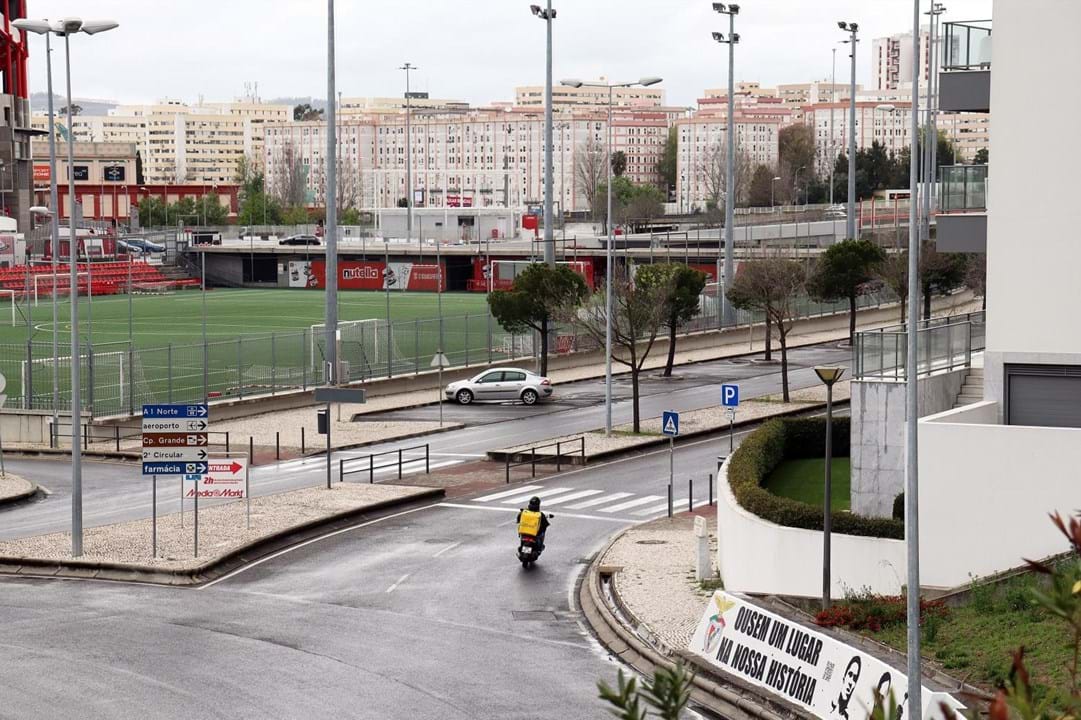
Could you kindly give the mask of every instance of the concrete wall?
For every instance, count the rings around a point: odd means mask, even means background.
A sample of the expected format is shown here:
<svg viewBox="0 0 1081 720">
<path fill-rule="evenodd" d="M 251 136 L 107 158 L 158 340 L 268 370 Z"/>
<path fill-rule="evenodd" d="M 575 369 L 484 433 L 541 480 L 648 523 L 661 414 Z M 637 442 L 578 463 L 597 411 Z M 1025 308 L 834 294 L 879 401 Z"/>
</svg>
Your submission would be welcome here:
<svg viewBox="0 0 1081 720">
<path fill-rule="evenodd" d="M 1076 317 L 1081 291 L 1077 278 L 1081 260 L 1081 249 L 1074 227 L 1076 180 L 1073 170 L 1081 159 L 1081 146 L 1062 141 L 1076 133 L 1076 118 L 1081 110 L 1081 94 L 1067 93 L 1040 124 L 1038 133 L 1032 130 L 1032 97 L 1058 97 L 1061 81 L 1060 69 L 1081 66 L 1081 43 L 1077 43 L 1076 30 L 1081 23 L 1081 3 L 1062 0 L 996 0 L 993 7 L 994 51 L 991 75 L 991 133 L 994 138 L 990 170 L 995 180 L 988 185 L 987 347 L 985 381 L 985 397 L 1004 403 L 1001 370 L 1003 363 L 1024 362 L 1023 356 L 1054 357 L 1056 362 L 1081 365 L 1081 333 Z"/>
<path fill-rule="evenodd" d="M 905 427 L 906 413 L 904 382 L 899 381 L 858 380 L 852 382 L 851 411 L 851 493 L 852 511 L 857 514 L 885 517 L 891 517 L 894 499 L 904 488 Z M 918 400 L 921 418 L 952 408 L 968 374 L 967 368 L 933 375 L 920 379 Z"/>
<path fill-rule="evenodd" d="M 919 422 L 919 457 L 922 584 L 926 587 L 953 587 L 967 582 L 970 576 L 984 576 L 1020 565 L 1023 558 L 1039 559 L 1067 550 L 1065 541 L 1048 519 L 1048 513 L 1058 511 L 1065 515 L 1076 511 L 1081 497 L 1076 469 L 1081 466 L 1081 429 L 1010 426 L 996 424 L 999 410 L 991 400 L 925 418 Z"/>
<path fill-rule="evenodd" d="M 732 494 L 727 475 L 729 462 L 725 462 L 719 474 L 717 521 L 719 571 L 727 591 L 811 597 L 821 596 L 822 588 L 823 540 L 822 532 L 775 525 L 743 509 Z M 866 588 L 875 593 L 898 594 L 905 576 L 905 546 L 903 541 L 835 534 L 832 538 L 832 596 L 838 598 Z"/>
</svg>

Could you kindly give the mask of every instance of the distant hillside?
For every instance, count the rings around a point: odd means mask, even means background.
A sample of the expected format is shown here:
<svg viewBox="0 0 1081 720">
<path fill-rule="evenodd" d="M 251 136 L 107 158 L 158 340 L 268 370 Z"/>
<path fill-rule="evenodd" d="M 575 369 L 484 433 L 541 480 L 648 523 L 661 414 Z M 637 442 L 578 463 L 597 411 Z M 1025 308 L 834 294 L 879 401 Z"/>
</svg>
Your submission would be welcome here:
<svg viewBox="0 0 1081 720">
<path fill-rule="evenodd" d="M 115 107 L 119 104 L 115 101 L 92 99 L 84 99 L 76 98 L 74 104 L 82 108 L 81 115 L 107 115 L 110 109 Z M 44 92 L 31 93 L 30 100 L 32 111 L 46 110 L 48 105 L 48 94 Z M 58 111 L 66 106 L 66 98 L 54 93 L 54 107 Z"/>
</svg>

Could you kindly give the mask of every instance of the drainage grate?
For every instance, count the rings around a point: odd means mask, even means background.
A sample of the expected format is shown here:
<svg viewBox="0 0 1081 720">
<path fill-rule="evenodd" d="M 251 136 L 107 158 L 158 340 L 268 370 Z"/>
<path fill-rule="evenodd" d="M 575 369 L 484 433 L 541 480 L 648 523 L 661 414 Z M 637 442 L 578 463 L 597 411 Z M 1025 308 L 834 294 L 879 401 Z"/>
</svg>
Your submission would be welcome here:
<svg viewBox="0 0 1081 720">
<path fill-rule="evenodd" d="M 647 539 L 643 540 L 636 541 L 636 544 L 647 545 L 658 545 L 667 544 L 667 541 L 658 539 Z"/>
<path fill-rule="evenodd" d="M 556 620 L 555 612 L 542 610 L 520 610 L 518 611 L 512 611 L 512 616 L 514 620 L 523 621 L 543 621 Z"/>
</svg>

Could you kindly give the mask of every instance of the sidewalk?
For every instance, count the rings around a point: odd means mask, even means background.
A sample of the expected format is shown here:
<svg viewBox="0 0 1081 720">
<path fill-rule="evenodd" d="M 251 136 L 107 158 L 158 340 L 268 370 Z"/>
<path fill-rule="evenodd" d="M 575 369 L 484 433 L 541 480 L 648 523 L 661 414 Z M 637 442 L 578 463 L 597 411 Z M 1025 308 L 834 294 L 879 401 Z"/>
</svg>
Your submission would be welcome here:
<svg viewBox="0 0 1081 720">
<path fill-rule="evenodd" d="M 19 476 L 8 473 L 0 479 L 0 506 L 24 500 L 32 496 L 38 489 L 35 484 Z"/>
</svg>

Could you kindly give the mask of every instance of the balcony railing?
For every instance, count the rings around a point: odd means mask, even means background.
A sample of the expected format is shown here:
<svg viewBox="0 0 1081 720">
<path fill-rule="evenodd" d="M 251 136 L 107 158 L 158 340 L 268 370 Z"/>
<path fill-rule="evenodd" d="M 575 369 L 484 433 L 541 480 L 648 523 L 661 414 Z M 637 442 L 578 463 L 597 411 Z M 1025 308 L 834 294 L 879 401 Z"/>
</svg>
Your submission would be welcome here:
<svg viewBox="0 0 1081 720">
<path fill-rule="evenodd" d="M 944 71 L 989 69 L 991 64 L 991 20 L 951 22 L 945 23 L 942 65 Z"/>
<path fill-rule="evenodd" d="M 988 165 L 953 165 L 939 167 L 939 178 L 940 186 L 939 212 L 958 212 L 986 210 L 987 182 Z"/>
<path fill-rule="evenodd" d="M 985 349 L 985 312 L 979 312 L 919 322 L 918 328 L 918 350 L 917 377 L 940 371 L 950 371 L 970 366 L 972 353 Z M 907 378 L 906 367 L 907 335 L 905 324 L 857 333 L 853 353 L 854 379 L 902 381 Z"/>
</svg>

